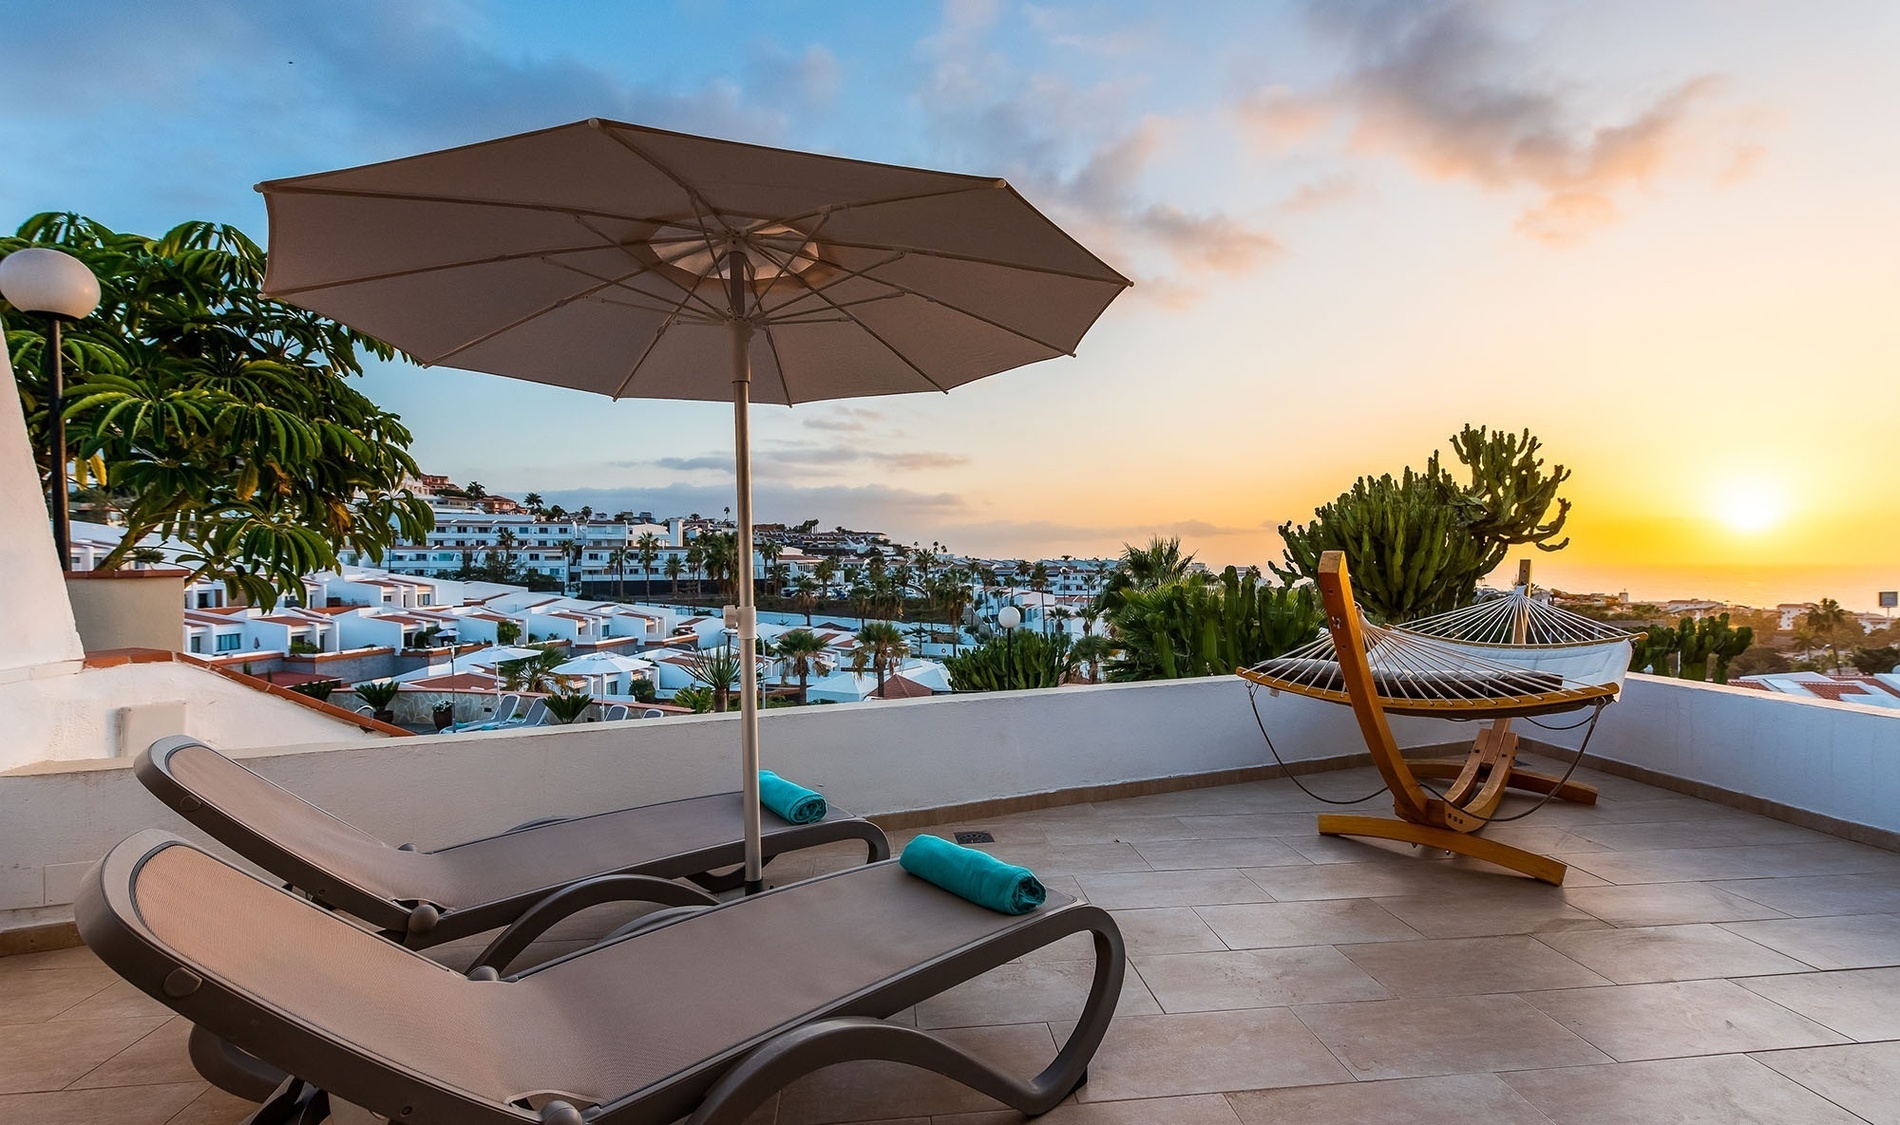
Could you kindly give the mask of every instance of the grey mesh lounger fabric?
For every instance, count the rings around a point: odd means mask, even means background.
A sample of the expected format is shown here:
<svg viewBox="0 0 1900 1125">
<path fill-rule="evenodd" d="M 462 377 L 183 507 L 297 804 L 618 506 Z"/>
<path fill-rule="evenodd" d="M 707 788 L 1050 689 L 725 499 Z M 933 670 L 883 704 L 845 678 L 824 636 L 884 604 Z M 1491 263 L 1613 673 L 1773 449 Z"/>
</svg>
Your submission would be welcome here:
<svg viewBox="0 0 1900 1125">
<path fill-rule="evenodd" d="M 770 1094 L 804 1073 L 852 1059 L 890 1059 L 937 1071 L 1029 1114 L 1044 1113 L 1083 1081 L 1113 1012 L 1124 974 L 1124 944 L 1107 912 L 1056 893 L 1036 912 L 1012 917 L 983 909 L 909 875 L 894 861 L 874 863 L 716 906 L 670 912 L 649 928 L 506 978 L 467 978 L 246 874 L 163 830 L 147 830 L 120 843 L 85 877 L 75 908 L 82 937 L 125 979 L 184 1016 L 293 1074 L 255 1120 L 316 1120 L 331 1096 L 403 1123 L 614 1125 L 668 1122 L 690 1113 L 696 1123 L 737 1123 Z M 1093 935 L 1096 963 L 1090 992 L 1074 1033 L 1045 1070 L 1026 1081 L 978 1060 L 934 1035 L 882 1019 L 1041 946 L 1082 931 Z"/>
<path fill-rule="evenodd" d="M 571 883 L 607 874 L 635 874 L 666 878 L 690 877 L 743 862 L 740 795 L 731 792 L 630 808 L 596 815 L 535 822 L 512 831 L 427 852 L 389 845 L 318 808 L 195 739 L 179 736 L 154 742 L 134 763 L 137 777 L 162 802 L 222 844 L 321 903 L 369 922 L 412 948 L 423 948 L 504 926 Z M 888 841 L 875 825 L 835 809 L 822 822 L 796 826 L 762 810 L 765 857 L 846 840 L 861 841 L 871 862 L 890 857 Z"/>
</svg>

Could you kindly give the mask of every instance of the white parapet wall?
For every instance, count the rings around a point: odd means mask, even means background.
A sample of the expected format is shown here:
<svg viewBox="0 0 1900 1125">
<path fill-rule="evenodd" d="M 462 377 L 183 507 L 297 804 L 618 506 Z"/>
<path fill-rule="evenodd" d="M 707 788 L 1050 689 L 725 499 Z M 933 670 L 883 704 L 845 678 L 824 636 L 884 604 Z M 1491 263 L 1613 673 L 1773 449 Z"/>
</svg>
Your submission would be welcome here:
<svg viewBox="0 0 1900 1125">
<path fill-rule="evenodd" d="M 1270 762 L 1241 681 L 1232 677 L 771 710 L 761 716 L 764 765 L 821 792 L 840 807 L 858 813 L 904 812 L 1133 781 L 1213 773 Z M 252 768 L 386 840 L 432 847 L 496 831 L 548 814 L 576 815 L 738 787 L 737 715 L 706 716 L 396 739 L 340 747 L 242 751 Z M 145 792 L 122 760 L 44 764 L 0 776 L 0 930 L 64 919 L 79 875 L 113 843 L 145 826 L 189 830 Z M 1363 752 L 1348 710 L 1291 696 L 1271 699 L 1262 691 L 1262 711 L 1283 756 L 1308 761 Z M 1400 726 L 1401 739 L 1418 745 L 1444 735 L 1425 722 Z"/>
<path fill-rule="evenodd" d="M 1607 710 L 1588 751 L 1591 755 L 1701 787 L 1742 796 L 1889 834 L 1900 834 L 1900 710 L 1809 700 L 1757 690 L 1632 674 L 1619 701 Z"/>
</svg>

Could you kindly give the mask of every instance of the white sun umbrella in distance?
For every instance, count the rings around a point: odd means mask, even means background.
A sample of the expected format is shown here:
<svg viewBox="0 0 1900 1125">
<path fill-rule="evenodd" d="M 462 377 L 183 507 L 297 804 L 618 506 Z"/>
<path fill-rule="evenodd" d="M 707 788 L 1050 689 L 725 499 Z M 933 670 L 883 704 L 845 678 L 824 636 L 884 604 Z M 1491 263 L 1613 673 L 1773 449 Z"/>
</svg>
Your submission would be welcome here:
<svg viewBox="0 0 1900 1125">
<path fill-rule="evenodd" d="M 452 671 L 457 669 L 453 666 L 465 665 L 471 667 L 496 668 L 501 664 L 542 655 L 542 650 L 515 646 L 491 646 L 456 657 L 453 663 Z"/>
<path fill-rule="evenodd" d="M 600 678 L 602 682 L 600 694 L 604 694 L 605 678 L 634 672 L 652 670 L 655 666 L 653 662 L 638 658 L 603 652 L 595 652 L 573 659 L 555 667 L 552 672 L 561 675 Z"/>
<path fill-rule="evenodd" d="M 397 346 L 417 360 L 622 397 L 732 401 L 736 452 L 736 557 L 745 569 L 731 617 L 747 664 L 756 656 L 749 402 L 784 403 L 949 389 L 1026 364 L 1073 353 L 1083 334 L 1129 282 L 1041 214 L 1002 180 L 793 152 L 595 119 L 443 151 L 261 184 L 271 216 L 266 294 L 321 313 Z M 760 887 L 757 682 L 741 677 L 741 760 L 747 888 Z"/>
</svg>

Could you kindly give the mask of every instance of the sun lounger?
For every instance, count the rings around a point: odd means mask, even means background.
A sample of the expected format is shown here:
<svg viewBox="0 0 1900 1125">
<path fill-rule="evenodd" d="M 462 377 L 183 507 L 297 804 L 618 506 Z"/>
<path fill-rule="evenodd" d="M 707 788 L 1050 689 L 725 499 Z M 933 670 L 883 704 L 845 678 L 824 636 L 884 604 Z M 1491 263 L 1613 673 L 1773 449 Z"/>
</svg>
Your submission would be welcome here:
<svg viewBox="0 0 1900 1125">
<path fill-rule="evenodd" d="M 984 909 L 909 875 L 895 861 L 866 865 L 720 905 L 668 912 L 635 933 L 511 976 L 487 963 L 462 976 L 245 874 L 167 832 L 147 830 L 117 845 L 84 880 L 74 909 L 83 939 L 119 975 L 180 1014 L 291 1073 L 254 1121 L 316 1121 L 346 1103 L 396 1121 L 513 1125 L 657 1125 L 690 1113 L 697 1124 L 737 1123 L 771 1094 L 804 1074 L 847 1060 L 890 1060 L 935 1071 L 1030 1115 L 1047 1111 L 1081 1083 L 1112 1016 L 1124 972 L 1123 942 L 1107 912 L 1055 893 L 1035 912 L 1014 917 Z M 1072 1035 L 1044 1070 L 1025 1081 L 927 1032 L 883 1019 L 1033 950 L 1080 931 L 1092 934 L 1096 961 L 1090 993 Z"/>
<path fill-rule="evenodd" d="M 740 793 L 728 792 L 580 817 L 534 821 L 501 834 L 429 851 L 387 844 L 307 802 L 193 738 L 176 736 L 157 741 L 137 758 L 134 772 L 147 789 L 197 828 L 324 905 L 356 916 L 412 948 L 423 948 L 504 926 L 578 881 L 601 875 L 630 874 L 691 879 L 713 890 L 729 889 L 738 882 L 706 874 L 743 862 Z M 890 857 L 889 843 L 876 825 L 833 808 L 822 821 L 796 826 L 762 809 L 763 853 L 768 860 L 784 853 L 844 841 L 861 842 L 871 862 Z"/>
</svg>

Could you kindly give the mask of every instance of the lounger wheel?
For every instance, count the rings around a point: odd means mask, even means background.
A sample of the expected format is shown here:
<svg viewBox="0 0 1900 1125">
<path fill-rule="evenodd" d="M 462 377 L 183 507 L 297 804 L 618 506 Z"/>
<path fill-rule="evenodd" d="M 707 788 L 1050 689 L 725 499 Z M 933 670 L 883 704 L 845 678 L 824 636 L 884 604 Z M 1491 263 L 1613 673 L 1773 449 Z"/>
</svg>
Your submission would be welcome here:
<svg viewBox="0 0 1900 1125">
<path fill-rule="evenodd" d="M 202 1077 L 223 1091 L 253 1102 L 265 1102 L 271 1099 L 290 1076 L 285 1072 L 238 1048 L 202 1027 L 194 1026 L 188 1040 L 188 1054 L 195 1068 Z"/>
</svg>

